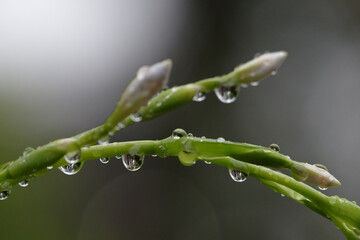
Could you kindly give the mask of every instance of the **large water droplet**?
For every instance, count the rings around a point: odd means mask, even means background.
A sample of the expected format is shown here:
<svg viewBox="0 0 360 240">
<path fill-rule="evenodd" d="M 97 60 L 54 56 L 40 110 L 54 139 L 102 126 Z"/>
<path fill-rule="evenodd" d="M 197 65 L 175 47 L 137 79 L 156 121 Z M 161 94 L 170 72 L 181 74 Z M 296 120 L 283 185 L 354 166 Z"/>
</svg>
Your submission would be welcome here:
<svg viewBox="0 0 360 240">
<path fill-rule="evenodd" d="M 126 154 L 122 156 L 122 160 L 123 164 L 127 170 L 132 171 L 136 171 L 140 169 L 144 162 L 144 155 L 136 155 Z"/>
<path fill-rule="evenodd" d="M 69 152 L 68 152 L 64 157 L 67 163 L 68 162 L 69 164 L 73 164 L 78 162 L 81 156 L 81 151 L 80 149 L 75 151 Z"/>
<path fill-rule="evenodd" d="M 179 129 L 175 129 L 172 133 L 172 137 L 175 139 L 179 139 L 183 137 L 187 136 L 187 134 L 185 130 L 178 128 Z"/>
<path fill-rule="evenodd" d="M 206 97 L 205 93 L 200 91 L 201 92 L 196 93 L 192 100 L 196 102 L 200 102 L 205 100 L 206 98 Z"/>
<path fill-rule="evenodd" d="M 29 181 L 27 180 L 25 180 L 18 183 L 18 185 L 22 187 L 27 187 L 29 185 Z"/>
<path fill-rule="evenodd" d="M 181 151 L 178 155 L 179 160 L 183 165 L 187 166 L 191 166 L 195 164 L 197 159 L 197 154 L 195 153 L 193 153 L 185 151 Z"/>
<path fill-rule="evenodd" d="M 225 139 L 223 137 L 219 137 L 219 139 L 218 137 L 216 141 L 220 143 L 225 142 Z"/>
<path fill-rule="evenodd" d="M 83 164 L 83 162 L 76 162 L 78 163 L 66 165 L 59 167 L 59 170 L 63 172 L 64 174 L 69 175 L 73 175 L 79 172 L 80 171 Z"/>
<path fill-rule="evenodd" d="M 105 164 L 109 163 L 110 159 L 109 157 L 103 157 L 105 158 L 101 158 L 99 159 L 101 163 Z"/>
<path fill-rule="evenodd" d="M 10 192 L 8 191 L 3 191 L 1 192 L 0 193 L 0 200 L 4 200 L 8 198 Z"/>
<path fill-rule="evenodd" d="M 240 89 L 240 85 L 235 85 L 233 86 L 220 86 L 215 89 L 215 91 L 216 95 L 221 102 L 226 103 L 231 103 L 235 101 L 237 97 L 238 93 Z"/>
<path fill-rule="evenodd" d="M 133 113 L 135 114 L 131 114 L 130 117 L 134 122 L 141 122 L 142 120 L 142 115 L 139 113 Z"/>
<path fill-rule="evenodd" d="M 274 143 L 272 144 L 271 144 L 269 148 L 273 150 L 274 151 L 279 152 L 280 150 L 280 149 L 279 145 L 278 145 Z"/>
<path fill-rule="evenodd" d="M 234 169 L 229 169 L 229 173 L 232 179 L 236 182 L 244 182 L 247 178 L 248 175 L 247 174 Z"/>
</svg>

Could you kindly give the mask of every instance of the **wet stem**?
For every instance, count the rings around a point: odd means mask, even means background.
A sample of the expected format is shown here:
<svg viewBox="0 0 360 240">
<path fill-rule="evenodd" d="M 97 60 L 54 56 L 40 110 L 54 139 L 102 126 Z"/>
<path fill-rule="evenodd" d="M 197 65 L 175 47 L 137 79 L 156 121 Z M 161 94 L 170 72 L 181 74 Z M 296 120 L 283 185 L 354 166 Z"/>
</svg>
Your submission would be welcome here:
<svg viewBox="0 0 360 240">
<path fill-rule="evenodd" d="M 145 155 L 156 155 L 160 157 L 177 156 L 182 164 L 186 166 L 193 166 L 198 160 L 210 164 L 215 164 L 227 168 L 232 179 L 237 182 L 244 182 L 248 176 L 254 177 L 271 189 L 304 205 L 323 216 L 333 221 L 348 239 L 360 239 L 360 209 L 355 203 L 336 196 L 329 197 L 302 182 L 307 182 L 323 188 L 339 186 L 340 182 L 333 176 L 325 170 L 318 166 L 295 161 L 286 156 L 281 154 L 279 146 L 273 144 L 268 148 L 250 144 L 234 143 L 221 138 L 215 139 L 197 138 L 181 129 L 176 129 L 169 138 L 157 141 L 140 141 L 113 143 L 109 143 L 109 137 L 124 128 L 135 123 L 152 119 L 191 101 L 199 102 L 205 100 L 207 92 L 214 91 L 221 102 L 226 103 L 234 102 L 241 87 L 245 88 L 249 85 L 257 86 L 260 80 L 269 75 L 274 75 L 287 56 L 286 52 L 275 52 L 261 55 L 248 62 L 237 67 L 231 72 L 223 76 L 210 78 L 159 92 L 167 83 L 172 65 L 171 60 L 166 60 L 153 65 L 140 68 L 135 78 L 127 87 L 121 97 L 115 110 L 103 124 L 95 128 L 70 138 L 56 140 L 36 149 L 27 149 L 19 159 L 0 165 L 0 200 L 6 199 L 12 187 L 18 184 L 22 187 L 27 187 L 29 179 L 42 176 L 57 168 L 67 175 L 73 175 L 80 171 L 86 161 L 99 158 L 101 163 L 107 164 L 111 157 L 121 158 L 126 169 L 130 171 L 137 171 L 142 167 Z M 292 177 L 273 169 L 290 169 Z"/>
</svg>

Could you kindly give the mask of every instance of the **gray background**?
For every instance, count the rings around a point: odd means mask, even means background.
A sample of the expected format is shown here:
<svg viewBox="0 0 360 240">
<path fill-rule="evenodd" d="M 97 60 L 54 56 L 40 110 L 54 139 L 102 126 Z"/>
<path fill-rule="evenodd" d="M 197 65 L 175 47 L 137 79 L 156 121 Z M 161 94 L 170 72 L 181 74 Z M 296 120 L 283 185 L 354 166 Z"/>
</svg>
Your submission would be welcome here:
<svg viewBox="0 0 360 240">
<path fill-rule="evenodd" d="M 325 164 L 342 183 L 342 187 L 327 190 L 325 194 L 338 195 L 353 200 L 360 200 L 357 183 L 359 179 L 360 131 L 360 70 L 359 66 L 360 6 L 359 1 L 280 1 L 196 1 L 64 0 L 60 1 L 30 0 L 0 0 L 0 141 L 1 163 L 16 159 L 26 146 L 36 147 L 54 139 L 70 136 L 98 125 L 110 114 L 126 84 L 133 78 L 138 67 L 167 58 L 173 59 L 174 65 L 170 85 L 178 85 L 229 72 L 235 66 L 252 58 L 255 53 L 282 50 L 289 51 L 289 57 L 275 77 L 269 77 L 256 88 L 243 89 L 235 103 L 226 105 L 219 102 L 213 94 L 209 94 L 205 102 L 192 103 L 159 118 L 132 126 L 118 133 L 112 140 L 160 139 L 169 136 L 173 129 L 180 127 L 198 136 L 217 137 L 267 146 L 274 142 L 281 146 L 281 151 L 300 161 Z M 233 182 L 224 168 L 199 162 L 194 167 L 184 167 L 174 158 L 163 159 L 147 157 L 141 170 L 135 173 L 125 171 L 120 161 L 112 160 L 107 166 L 91 160 L 80 173 L 69 177 L 56 170 L 44 177 L 32 181 L 27 189 L 14 188 L 8 200 L 0 202 L 0 239 L 241 239 L 345 239 L 332 223 L 299 204 L 268 189 L 253 178 L 241 184 Z"/>
</svg>

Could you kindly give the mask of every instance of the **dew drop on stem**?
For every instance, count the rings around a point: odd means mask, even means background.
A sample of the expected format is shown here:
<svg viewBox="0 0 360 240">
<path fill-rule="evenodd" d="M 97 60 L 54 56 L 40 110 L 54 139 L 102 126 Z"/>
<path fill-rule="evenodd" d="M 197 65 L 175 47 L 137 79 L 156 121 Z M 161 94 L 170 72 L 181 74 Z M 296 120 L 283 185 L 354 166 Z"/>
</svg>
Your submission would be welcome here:
<svg viewBox="0 0 360 240">
<path fill-rule="evenodd" d="M 138 155 L 124 154 L 126 155 L 122 155 L 122 160 L 123 164 L 127 170 L 131 171 L 135 171 L 139 170 L 142 166 L 144 162 L 144 155 Z"/>
<path fill-rule="evenodd" d="M 142 120 L 142 115 L 139 113 L 133 113 L 135 114 L 131 114 L 130 117 L 134 122 L 141 122 Z"/>
<path fill-rule="evenodd" d="M 318 187 L 318 189 L 324 191 L 328 189 L 325 187 Z"/>
<path fill-rule="evenodd" d="M 205 100 L 206 98 L 206 96 L 204 92 L 199 91 L 199 92 L 195 94 L 192 100 L 196 102 L 200 102 Z"/>
<path fill-rule="evenodd" d="M 259 84 L 259 82 L 251 82 L 250 85 L 254 87 L 258 86 Z"/>
<path fill-rule="evenodd" d="M 219 143 L 221 143 L 225 142 L 225 139 L 223 137 L 219 137 L 219 139 L 218 137 L 216 141 Z"/>
<path fill-rule="evenodd" d="M 198 154 L 186 151 L 180 151 L 178 155 L 179 161 L 185 166 L 191 166 L 195 164 L 198 156 L 196 155 Z"/>
<path fill-rule="evenodd" d="M 6 200 L 8 197 L 10 193 L 9 191 L 3 191 L 1 192 L 0 193 L 0 200 Z"/>
<path fill-rule="evenodd" d="M 98 140 L 98 144 L 101 145 L 107 145 L 108 144 L 110 140 L 109 136 L 105 136 L 103 137 Z"/>
<path fill-rule="evenodd" d="M 27 180 L 25 180 L 18 183 L 18 185 L 22 187 L 27 187 L 29 185 L 29 181 Z"/>
<path fill-rule="evenodd" d="M 273 150 L 274 151 L 279 152 L 280 150 L 280 149 L 279 145 L 278 145 L 274 143 L 272 144 L 271 144 L 269 148 Z"/>
<path fill-rule="evenodd" d="M 178 128 L 179 129 L 175 129 L 172 133 L 172 137 L 175 139 L 179 139 L 183 137 L 187 136 L 187 134 L 185 130 Z"/>
<path fill-rule="evenodd" d="M 101 163 L 105 164 L 109 163 L 110 159 L 109 157 L 103 157 L 105 158 L 101 158 L 99 159 Z"/>
<path fill-rule="evenodd" d="M 70 152 L 67 153 L 64 157 L 67 163 L 68 162 L 69 164 L 73 164 L 78 162 L 81 156 L 81 151 L 79 148 L 78 150 Z"/>
<path fill-rule="evenodd" d="M 236 182 L 244 182 L 247 178 L 248 175 L 247 174 L 234 169 L 229 169 L 229 173 L 232 179 Z"/>
<path fill-rule="evenodd" d="M 78 163 L 66 165 L 59 167 L 59 170 L 62 172 L 67 175 L 73 175 L 79 172 L 80 171 L 83 164 L 83 162 L 76 162 Z"/>
<path fill-rule="evenodd" d="M 215 89 L 215 93 L 219 100 L 224 103 L 231 103 L 235 101 L 238 95 L 238 93 L 240 89 L 240 85 L 235 85 L 231 86 L 220 86 Z"/>
</svg>

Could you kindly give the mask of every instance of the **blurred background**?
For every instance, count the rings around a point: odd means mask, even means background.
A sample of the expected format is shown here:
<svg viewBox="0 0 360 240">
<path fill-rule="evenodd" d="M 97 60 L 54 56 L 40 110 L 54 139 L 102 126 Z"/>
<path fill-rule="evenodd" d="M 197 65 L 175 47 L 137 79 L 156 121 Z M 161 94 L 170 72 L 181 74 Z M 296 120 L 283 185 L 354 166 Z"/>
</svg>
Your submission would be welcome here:
<svg viewBox="0 0 360 240">
<path fill-rule="evenodd" d="M 360 193 L 358 189 L 360 161 L 360 80 L 360 2 L 355 0 L 335 1 L 314 1 L 272 0 L 241 1 L 91 0 L 0 0 L 0 138 L 1 163 L 16 159 L 26 147 L 36 147 L 58 138 L 71 136 L 101 124 L 111 112 L 124 88 L 140 66 L 169 58 L 175 61 L 169 86 L 179 85 L 229 72 L 237 65 L 253 58 L 253 54 L 281 50 L 288 51 L 289 57 L 275 76 L 269 77 L 257 87 L 242 89 L 237 101 L 232 104 L 221 104 L 213 94 L 208 94 L 206 102 L 191 103 L 156 119 L 131 126 L 116 134 L 111 140 L 116 141 L 165 138 L 176 128 L 181 127 L 197 136 L 205 136 L 268 146 L 272 143 L 279 144 L 283 153 L 298 161 L 324 164 L 343 183 L 340 188 L 328 189 L 325 193 L 360 201 Z M 301 205 L 266 188 L 255 179 L 248 178 L 245 183 L 234 183 L 224 168 L 199 162 L 193 167 L 183 167 L 176 158 L 161 158 L 146 157 L 144 165 L 138 172 L 128 172 L 119 160 L 113 159 L 106 165 L 90 160 L 77 175 L 67 176 L 56 170 L 44 177 L 32 180 L 27 188 L 14 188 L 9 199 L 0 202 L 0 227 L 1 239 L 218 239 L 346 239 L 332 223 Z"/>
</svg>

